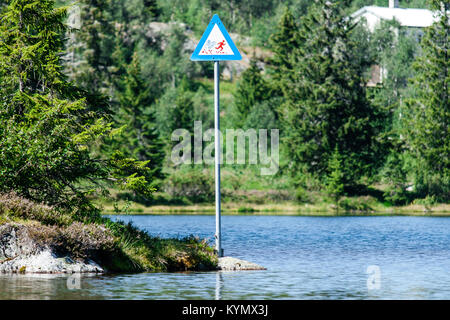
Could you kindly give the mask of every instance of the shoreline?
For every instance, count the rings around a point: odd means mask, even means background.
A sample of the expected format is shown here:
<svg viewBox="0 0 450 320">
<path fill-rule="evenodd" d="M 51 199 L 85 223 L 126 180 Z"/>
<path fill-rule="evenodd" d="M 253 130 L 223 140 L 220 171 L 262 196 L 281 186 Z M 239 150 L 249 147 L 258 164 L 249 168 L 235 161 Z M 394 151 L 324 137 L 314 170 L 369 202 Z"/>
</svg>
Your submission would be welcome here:
<svg viewBox="0 0 450 320">
<path fill-rule="evenodd" d="M 322 204 L 318 205 L 312 204 L 294 204 L 290 203 L 282 204 L 256 204 L 246 203 L 241 205 L 224 203 L 222 206 L 222 214 L 227 215 L 258 215 L 263 216 L 267 215 L 292 216 L 433 216 L 450 217 L 450 204 L 437 204 L 428 209 L 423 205 L 416 205 L 384 207 L 380 205 L 374 208 L 367 210 L 339 210 L 337 213 L 332 204 Z M 162 205 L 146 206 L 135 203 L 133 203 L 126 213 L 116 213 L 112 207 L 108 205 L 103 205 L 103 215 L 119 215 L 123 214 L 136 215 L 215 215 L 215 206 L 209 204 L 187 205 Z"/>
</svg>

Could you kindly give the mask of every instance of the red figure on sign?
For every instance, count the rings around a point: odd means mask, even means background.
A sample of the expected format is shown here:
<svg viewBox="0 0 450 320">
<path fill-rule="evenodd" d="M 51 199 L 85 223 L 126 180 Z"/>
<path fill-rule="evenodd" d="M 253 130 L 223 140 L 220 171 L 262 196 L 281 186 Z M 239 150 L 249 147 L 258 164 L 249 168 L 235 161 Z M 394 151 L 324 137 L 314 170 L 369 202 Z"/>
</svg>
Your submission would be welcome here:
<svg viewBox="0 0 450 320">
<path fill-rule="evenodd" d="M 219 43 L 218 47 L 215 48 L 219 50 L 221 51 L 225 48 L 222 47 L 225 45 L 225 40 L 223 40 L 223 41 Z"/>
</svg>

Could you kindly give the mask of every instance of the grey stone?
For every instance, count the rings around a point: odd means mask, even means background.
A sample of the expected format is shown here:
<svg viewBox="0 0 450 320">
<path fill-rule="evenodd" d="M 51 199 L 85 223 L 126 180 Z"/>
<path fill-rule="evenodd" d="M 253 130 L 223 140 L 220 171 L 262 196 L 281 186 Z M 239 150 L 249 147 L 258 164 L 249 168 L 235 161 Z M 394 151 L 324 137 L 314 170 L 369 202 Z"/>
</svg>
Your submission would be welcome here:
<svg viewBox="0 0 450 320">
<path fill-rule="evenodd" d="M 49 246 L 43 246 L 39 245 L 30 238 L 28 234 L 26 225 L 4 224 L 0 226 L 0 273 L 103 273 L 104 271 L 97 263 L 91 260 L 83 261 L 79 261 L 67 256 L 60 256 L 54 252 Z"/>
<path fill-rule="evenodd" d="M 218 262 L 218 266 L 219 270 L 228 271 L 233 271 L 254 270 L 266 270 L 266 268 L 251 262 L 231 257 L 221 257 Z"/>
</svg>

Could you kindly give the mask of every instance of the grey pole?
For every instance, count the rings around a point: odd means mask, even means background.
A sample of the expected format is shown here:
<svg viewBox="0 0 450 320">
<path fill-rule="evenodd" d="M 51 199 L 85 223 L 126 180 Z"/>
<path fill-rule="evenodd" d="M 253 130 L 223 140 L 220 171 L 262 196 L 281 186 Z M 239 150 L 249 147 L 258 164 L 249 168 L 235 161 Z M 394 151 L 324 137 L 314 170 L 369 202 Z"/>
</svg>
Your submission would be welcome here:
<svg viewBox="0 0 450 320">
<path fill-rule="evenodd" d="M 221 244 L 221 205 L 220 182 L 220 119 L 219 86 L 219 61 L 214 61 L 214 88 L 215 92 L 214 96 L 215 104 L 215 191 L 216 213 L 216 232 L 215 236 L 216 240 L 216 250 L 219 257 L 223 257 L 223 250 Z"/>
</svg>

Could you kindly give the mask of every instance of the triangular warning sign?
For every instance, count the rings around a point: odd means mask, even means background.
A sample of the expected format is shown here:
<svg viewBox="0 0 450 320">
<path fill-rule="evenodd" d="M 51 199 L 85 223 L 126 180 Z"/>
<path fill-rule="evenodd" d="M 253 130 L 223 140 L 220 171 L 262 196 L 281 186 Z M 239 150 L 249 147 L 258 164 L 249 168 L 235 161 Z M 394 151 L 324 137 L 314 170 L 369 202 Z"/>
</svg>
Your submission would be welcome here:
<svg viewBox="0 0 450 320">
<path fill-rule="evenodd" d="M 217 14 L 215 14 L 204 33 L 199 43 L 191 56 L 191 60 L 196 61 L 212 61 L 235 60 L 241 60 L 242 57 L 237 48 L 231 39 L 223 24 Z"/>
</svg>

